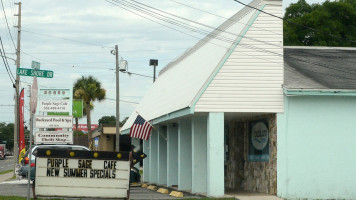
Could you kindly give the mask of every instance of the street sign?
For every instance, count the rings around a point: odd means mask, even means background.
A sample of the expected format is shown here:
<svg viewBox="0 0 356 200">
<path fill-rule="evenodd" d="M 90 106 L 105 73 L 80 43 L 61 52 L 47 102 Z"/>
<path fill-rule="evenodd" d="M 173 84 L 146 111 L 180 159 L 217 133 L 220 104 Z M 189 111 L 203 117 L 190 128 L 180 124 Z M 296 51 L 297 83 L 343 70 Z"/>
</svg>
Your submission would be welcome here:
<svg viewBox="0 0 356 200">
<path fill-rule="evenodd" d="M 72 128 L 73 124 L 73 120 L 72 116 L 36 116 L 35 121 L 35 127 L 38 128 Z"/>
<path fill-rule="evenodd" d="M 31 68 L 36 69 L 34 70 L 39 70 L 40 68 L 40 63 L 35 61 L 32 61 Z"/>
<path fill-rule="evenodd" d="M 52 131 L 40 131 L 35 133 L 35 138 L 34 143 L 37 144 L 73 144 L 73 134 L 72 132 Z"/>
<path fill-rule="evenodd" d="M 44 78 L 53 78 L 53 73 L 54 75 L 53 71 L 45 70 L 39 70 L 24 68 L 18 68 L 17 71 L 17 75 L 24 76 L 32 76 Z"/>
<path fill-rule="evenodd" d="M 42 112 L 70 112 L 70 105 L 71 105 L 69 100 L 63 99 L 65 100 L 41 100 L 43 99 L 39 100 L 39 111 Z"/>
<path fill-rule="evenodd" d="M 96 137 L 94 139 L 94 146 L 97 147 L 99 146 L 99 139 L 100 138 Z"/>
</svg>

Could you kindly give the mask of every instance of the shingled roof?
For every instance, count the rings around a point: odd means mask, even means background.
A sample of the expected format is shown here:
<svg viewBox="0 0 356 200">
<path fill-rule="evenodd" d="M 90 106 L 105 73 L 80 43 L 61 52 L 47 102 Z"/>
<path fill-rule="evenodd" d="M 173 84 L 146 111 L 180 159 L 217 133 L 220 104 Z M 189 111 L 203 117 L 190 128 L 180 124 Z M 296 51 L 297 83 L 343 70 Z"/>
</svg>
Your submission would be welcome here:
<svg viewBox="0 0 356 200">
<path fill-rule="evenodd" d="M 284 47 L 284 88 L 291 89 L 329 89 L 352 90 L 356 90 L 356 48 L 330 47 Z"/>
</svg>

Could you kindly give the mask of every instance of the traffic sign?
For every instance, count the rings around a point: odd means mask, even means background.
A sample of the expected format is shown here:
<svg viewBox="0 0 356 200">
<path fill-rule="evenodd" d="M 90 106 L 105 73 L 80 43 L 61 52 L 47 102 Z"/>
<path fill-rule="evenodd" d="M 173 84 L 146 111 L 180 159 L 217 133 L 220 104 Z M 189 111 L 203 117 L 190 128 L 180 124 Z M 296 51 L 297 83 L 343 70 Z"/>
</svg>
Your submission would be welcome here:
<svg viewBox="0 0 356 200">
<path fill-rule="evenodd" d="M 40 63 L 35 61 L 32 61 L 31 68 L 38 70 L 40 69 Z"/>
<path fill-rule="evenodd" d="M 26 76 L 34 76 L 44 78 L 53 78 L 53 73 L 54 75 L 53 71 L 45 70 L 40 70 L 24 68 L 18 68 L 17 71 L 17 75 Z"/>
</svg>

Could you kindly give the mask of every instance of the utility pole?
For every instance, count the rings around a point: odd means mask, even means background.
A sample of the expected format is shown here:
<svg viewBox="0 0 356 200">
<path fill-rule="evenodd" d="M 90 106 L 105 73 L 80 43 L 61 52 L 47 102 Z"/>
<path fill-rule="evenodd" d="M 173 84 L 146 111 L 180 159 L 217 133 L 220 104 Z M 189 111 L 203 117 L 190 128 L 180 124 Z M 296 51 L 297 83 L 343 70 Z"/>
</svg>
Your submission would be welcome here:
<svg viewBox="0 0 356 200">
<path fill-rule="evenodd" d="M 118 45 L 115 45 L 115 49 L 116 63 L 116 150 L 117 152 L 120 151 L 120 117 L 119 100 L 119 64 L 119 56 Z"/>
<path fill-rule="evenodd" d="M 14 132 L 14 164 L 15 168 L 14 173 L 16 170 L 16 168 L 18 164 L 18 144 L 19 124 L 19 94 L 20 80 L 20 76 L 18 75 L 16 75 L 15 90 L 15 109 Z M 21 31 L 21 2 L 17 3 L 14 3 L 19 6 L 18 14 L 14 16 L 18 16 L 18 24 L 17 28 L 18 28 L 17 44 L 17 48 L 16 55 L 17 53 L 16 68 L 16 72 L 19 67 L 20 69 L 20 51 Z"/>
</svg>

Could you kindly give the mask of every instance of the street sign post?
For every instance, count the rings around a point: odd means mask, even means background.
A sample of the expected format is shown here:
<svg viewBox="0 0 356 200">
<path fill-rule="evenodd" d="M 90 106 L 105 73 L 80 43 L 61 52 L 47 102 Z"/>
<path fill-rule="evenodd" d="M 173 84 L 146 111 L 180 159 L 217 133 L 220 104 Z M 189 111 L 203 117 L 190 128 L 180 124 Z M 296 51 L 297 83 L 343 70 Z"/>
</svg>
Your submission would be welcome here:
<svg viewBox="0 0 356 200">
<path fill-rule="evenodd" d="M 44 78 L 53 78 L 53 76 L 54 72 L 49 70 L 40 70 L 24 68 L 18 68 L 17 71 L 17 75 L 24 76 L 32 76 Z"/>
</svg>

